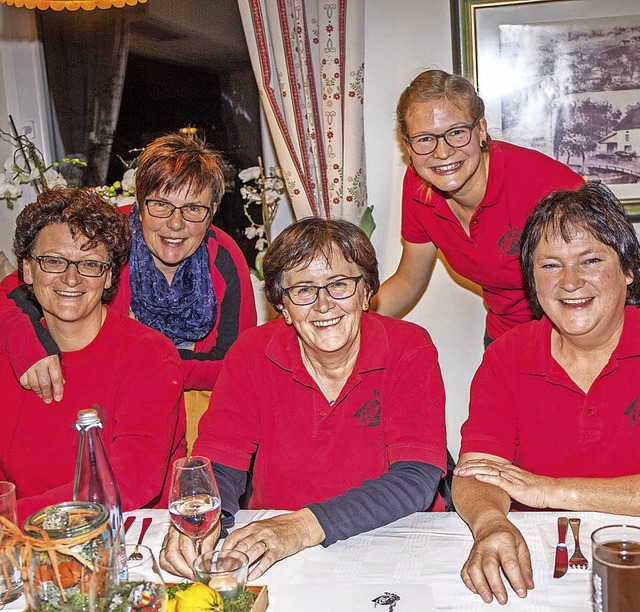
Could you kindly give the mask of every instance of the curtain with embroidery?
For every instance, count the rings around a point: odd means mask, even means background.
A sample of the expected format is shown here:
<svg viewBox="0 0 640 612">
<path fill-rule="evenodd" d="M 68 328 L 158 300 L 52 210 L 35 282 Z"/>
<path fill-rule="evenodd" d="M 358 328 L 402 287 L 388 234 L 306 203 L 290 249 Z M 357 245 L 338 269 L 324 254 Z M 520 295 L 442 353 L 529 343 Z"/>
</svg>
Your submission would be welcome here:
<svg viewBox="0 0 640 612">
<path fill-rule="evenodd" d="M 364 0 L 238 0 L 251 59 L 266 120 L 296 217 L 344 218 L 359 224 L 367 204 L 363 116 L 364 54 Z"/>
</svg>

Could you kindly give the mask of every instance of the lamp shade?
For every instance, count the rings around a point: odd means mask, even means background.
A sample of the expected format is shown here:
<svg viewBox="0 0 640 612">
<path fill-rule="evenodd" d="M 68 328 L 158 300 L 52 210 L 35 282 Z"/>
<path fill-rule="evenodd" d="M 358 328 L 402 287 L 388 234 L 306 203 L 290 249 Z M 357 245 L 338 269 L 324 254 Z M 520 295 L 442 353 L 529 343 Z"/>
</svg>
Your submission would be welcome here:
<svg viewBox="0 0 640 612">
<path fill-rule="evenodd" d="M 122 8 L 125 6 L 132 6 L 138 3 L 146 3 L 147 0 L 0 0 L 0 2 L 18 7 L 25 7 L 29 9 L 41 9 L 39 10 L 52 9 L 58 11 L 66 9 L 74 11 L 79 9 L 92 10 L 96 8 L 104 9 L 113 8 Z"/>
</svg>

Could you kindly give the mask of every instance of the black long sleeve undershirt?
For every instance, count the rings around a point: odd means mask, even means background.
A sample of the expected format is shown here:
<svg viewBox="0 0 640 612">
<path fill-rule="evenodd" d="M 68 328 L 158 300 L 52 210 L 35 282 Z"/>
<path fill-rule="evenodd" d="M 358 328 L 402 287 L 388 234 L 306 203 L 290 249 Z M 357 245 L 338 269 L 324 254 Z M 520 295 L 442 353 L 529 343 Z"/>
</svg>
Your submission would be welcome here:
<svg viewBox="0 0 640 612">
<path fill-rule="evenodd" d="M 239 509 L 239 499 L 244 492 L 246 487 L 247 477 L 247 472 L 239 470 L 215 462 L 211 462 L 217 482 L 221 500 L 221 537 L 226 537 L 229 528 L 232 527 L 235 521 L 234 517 Z"/>
<path fill-rule="evenodd" d="M 365 481 L 358 487 L 352 488 L 343 494 L 319 503 L 306 506 L 314 513 L 326 536 L 322 546 L 328 546 L 336 542 L 390 523 L 415 512 L 427 509 L 431 504 L 442 475 L 442 470 L 430 464 L 419 462 L 396 462 L 390 466 L 389 471 L 374 479 Z"/>
<path fill-rule="evenodd" d="M 396 462 L 390 466 L 389 472 L 323 502 L 307 505 L 323 528 L 325 535 L 323 546 L 328 546 L 338 541 L 387 524 L 418 511 L 427 509 L 431 504 L 442 475 L 442 470 L 430 464 L 419 462 Z M 239 509 L 239 498 L 244 493 L 246 485 L 246 472 L 216 463 L 212 463 L 218 483 L 222 502 L 223 519 L 221 523 L 224 535 L 233 522 L 233 517 Z"/>
</svg>

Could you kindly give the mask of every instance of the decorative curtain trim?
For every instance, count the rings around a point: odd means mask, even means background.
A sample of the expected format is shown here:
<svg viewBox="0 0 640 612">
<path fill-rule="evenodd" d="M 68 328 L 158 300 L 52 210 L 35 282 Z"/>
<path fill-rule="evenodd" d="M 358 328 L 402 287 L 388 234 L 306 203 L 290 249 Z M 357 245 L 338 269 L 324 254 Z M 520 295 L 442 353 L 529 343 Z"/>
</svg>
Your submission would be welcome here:
<svg viewBox="0 0 640 612">
<path fill-rule="evenodd" d="M 364 42 L 364 0 L 248 0 L 238 1 L 261 100 L 278 159 L 297 218 L 312 215 L 325 218 L 342 217 L 358 223 L 366 207 L 366 191 L 363 112 Z"/>
</svg>

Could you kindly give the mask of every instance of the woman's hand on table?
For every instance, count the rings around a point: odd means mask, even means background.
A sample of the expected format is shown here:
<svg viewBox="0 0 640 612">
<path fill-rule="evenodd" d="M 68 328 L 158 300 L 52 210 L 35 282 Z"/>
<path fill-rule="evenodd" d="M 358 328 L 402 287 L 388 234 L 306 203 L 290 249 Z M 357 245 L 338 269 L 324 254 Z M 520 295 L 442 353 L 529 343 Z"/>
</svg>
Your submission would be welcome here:
<svg viewBox="0 0 640 612">
<path fill-rule="evenodd" d="M 223 549 L 236 549 L 246 553 L 249 557 L 250 565 L 258 561 L 249 575 L 249 580 L 254 580 L 260 577 L 269 567 L 281 559 L 292 555 L 308 547 L 314 546 L 323 542 L 325 538 L 324 531 L 311 511 L 304 508 L 295 512 L 276 516 L 272 518 L 260 521 L 256 521 L 234 531 L 228 535 L 223 544 Z"/>
<path fill-rule="evenodd" d="M 500 604 L 507 604 L 507 592 L 501 576 L 501 570 L 520 599 L 526 597 L 527 591 L 534 588 L 532 567 L 528 548 L 521 533 L 505 516 L 498 518 L 493 518 L 478 528 L 474 535 L 474 544 L 461 572 L 461 577 L 466 586 L 473 592 L 480 595 L 485 603 L 490 603 L 494 595 Z"/>
<path fill-rule="evenodd" d="M 171 524 L 163 542 L 160 554 L 160 565 L 162 569 L 173 574 L 185 577 L 191 580 L 195 580 L 195 575 L 193 569 L 193 563 L 197 555 L 194 541 L 172 525 Z M 220 535 L 220 522 L 218 521 L 213 531 L 202 540 L 202 553 L 214 549 Z"/>
<path fill-rule="evenodd" d="M 63 388 L 65 381 L 63 377 L 60 361 L 58 355 L 50 355 L 38 361 L 24 372 L 18 381 L 24 389 L 31 390 L 47 404 L 53 400 L 57 401 L 61 401 L 63 396 Z"/>
<path fill-rule="evenodd" d="M 554 479 L 549 477 L 536 475 L 520 468 L 508 462 L 504 463 L 482 458 L 469 460 L 457 466 L 454 472 L 455 476 L 466 477 L 474 477 L 479 481 L 494 485 L 502 489 L 514 500 L 532 508 L 548 508 Z"/>
</svg>

